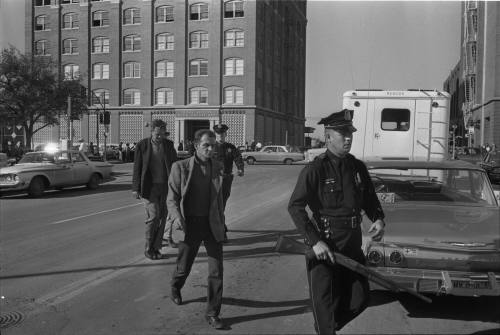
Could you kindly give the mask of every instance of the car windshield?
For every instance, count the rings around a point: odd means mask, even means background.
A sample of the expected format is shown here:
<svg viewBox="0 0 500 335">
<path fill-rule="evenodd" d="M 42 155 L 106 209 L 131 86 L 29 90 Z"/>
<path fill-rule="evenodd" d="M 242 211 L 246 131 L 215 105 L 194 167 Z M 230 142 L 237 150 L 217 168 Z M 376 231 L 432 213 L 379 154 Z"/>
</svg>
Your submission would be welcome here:
<svg viewBox="0 0 500 335">
<path fill-rule="evenodd" d="M 484 172 L 475 170 L 461 169 L 388 169 L 375 168 L 369 170 L 375 189 L 380 200 L 384 203 L 393 203 L 415 201 L 419 202 L 424 201 L 444 204 L 442 203 L 461 205 L 487 205 L 498 206 L 495 197 L 487 176 Z"/>
<path fill-rule="evenodd" d="M 33 152 L 31 153 L 27 153 L 22 157 L 18 163 L 35 163 L 50 162 L 55 163 L 54 154 L 50 154 L 46 152 Z"/>
</svg>

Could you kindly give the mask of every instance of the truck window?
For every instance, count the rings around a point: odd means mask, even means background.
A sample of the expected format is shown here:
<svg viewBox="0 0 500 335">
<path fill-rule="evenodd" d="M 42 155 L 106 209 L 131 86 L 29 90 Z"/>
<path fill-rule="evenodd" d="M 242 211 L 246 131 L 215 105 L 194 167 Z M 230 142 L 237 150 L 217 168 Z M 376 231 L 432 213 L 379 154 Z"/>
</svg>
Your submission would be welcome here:
<svg viewBox="0 0 500 335">
<path fill-rule="evenodd" d="M 388 131 L 408 131 L 410 126 L 410 110 L 406 109 L 399 109 L 387 108 L 382 110 L 381 117 L 381 129 Z"/>
</svg>

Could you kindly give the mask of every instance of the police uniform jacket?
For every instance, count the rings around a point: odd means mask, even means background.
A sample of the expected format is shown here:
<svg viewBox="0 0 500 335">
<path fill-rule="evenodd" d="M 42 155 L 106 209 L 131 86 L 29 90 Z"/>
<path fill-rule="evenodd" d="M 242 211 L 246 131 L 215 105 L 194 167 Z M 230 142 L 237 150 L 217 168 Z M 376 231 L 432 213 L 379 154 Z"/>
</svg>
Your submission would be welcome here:
<svg viewBox="0 0 500 335">
<path fill-rule="evenodd" d="M 347 217 L 360 216 L 362 209 L 371 221 L 384 218 L 384 214 L 365 165 L 349 153 L 343 159 L 336 156 L 328 150 L 324 154 L 320 155 L 318 159 L 306 166 L 300 174 L 295 188 L 289 202 L 288 210 L 296 226 L 306 239 L 306 243 L 313 246 L 321 239 L 321 235 L 315 227 L 304 208 L 308 205 L 315 221 L 320 222 L 320 216 L 337 217 Z M 361 235 L 355 241 L 361 248 Z M 338 249 L 343 249 L 340 245 Z"/>
<path fill-rule="evenodd" d="M 132 187 L 132 191 L 138 192 L 140 196 L 147 199 L 150 194 L 152 186 L 152 176 L 149 170 L 150 159 L 153 152 L 151 137 L 139 141 L 135 148 L 134 166 L 133 170 Z M 170 172 L 172 164 L 177 160 L 177 154 L 173 142 L 164 138 L 162 143 L 164 151 L 164 163 L 167 170 L 167 178 Z"/>
<path fill-rule="evenodd" d="M 224 174 L 231 174 L 233 169 L 233 162 L 235 163 L 238 170 L 244 171 L 244 163 L 240 151 L 236 147 L 236 146 L 231 143 L 227 142 L 222 143 L 218 142 L 216 146 L 215 158 L 223 164 L 224 168 L 223 170 Z"/>
</svg>

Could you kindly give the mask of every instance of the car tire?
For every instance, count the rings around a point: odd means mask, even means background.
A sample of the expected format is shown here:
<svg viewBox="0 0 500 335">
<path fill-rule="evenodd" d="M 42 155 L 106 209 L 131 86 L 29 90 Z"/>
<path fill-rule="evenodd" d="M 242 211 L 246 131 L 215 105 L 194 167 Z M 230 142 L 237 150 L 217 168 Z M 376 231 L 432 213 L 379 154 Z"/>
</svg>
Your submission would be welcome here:
<svg viewBox="0 0 500 335">
<path fill-rule="evenodd" d="M 100 177 L 97 173 L 93 173 L 90 178 L 87 184 L 86 185 L 88 189 L 93 190 L 98 188 L 100 181 L 101 178 Z"/>
<path fill-rule="evenodd" d="M 34 197 L 40 197 L 44 192 L 46 188 L 45 181 L 43 178 L 38 176 L 32 179 L 29 186 L 28 191 L 29 196 Z"/>
<path fill-rule="evenodd" d="M 289 158 L 288 158 L 284 160 L 284 164 L 289 165 L 291 165 L 293 162 L 293 160 Z"/>
<path fill-rule="evenodd" d="M 255 161 L 256 161 L 255 158 L 251 157 L 248 157 L 247 160 L 246 159 L 248 165 L 254 165 Z"/>
</svg>

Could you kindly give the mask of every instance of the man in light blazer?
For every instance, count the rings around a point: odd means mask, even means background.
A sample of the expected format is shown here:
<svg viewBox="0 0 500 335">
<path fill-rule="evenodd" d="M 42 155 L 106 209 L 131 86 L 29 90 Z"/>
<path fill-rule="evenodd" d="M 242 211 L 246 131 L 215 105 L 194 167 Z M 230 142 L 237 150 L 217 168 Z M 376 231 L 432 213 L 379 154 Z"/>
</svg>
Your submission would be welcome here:
<svg viewBox="0 0 500 335">
<path fill-rule="evenodd" d="M 166 139 L 166 123 L 160 119 L 152 121 L 151 128 L 152 130 L 151 137 L 141 140 L 136 146 L 132 181 L 132 192 L 134 197 L 138 199 L 142 199 L 146 210 L 145 233 L 145 256 L 150 259 L 156 260 L 162 258 L 160 251 L 164 234 L 167 214 L 166 199 L 168 188 L 167 183 L 172 164 L 177 160 L 177 155 L 172 141 Z M 167 227 L 167 235 L 171 237 L 171 226 Z"/>
<path fill-rule="evenodd" d="M 171 300 L 178 305 L 182 304 L 181 290 L 189 274 L 201 243 L 204 242 L 208 258 L 208 273 L 207 306 L 205 314 L 205 318 L 214 329 L 222 329 L 227 328 L 219 317 L 222 302 L 223 282 L 223 242 L 225 237 L 224 214 L 222 191 L 222 175 L 223 167 L 221 163 L 212 158 L 216 141 L 215 133 L 208 129 L 197 130 L 194 136 L 195 154 L 191 157 L 173 164 L 168 183 L 168 189 L 167 203 L 169 220 L 177 227 L 184 231 L 184 241 L 180 241 L 176 268 L 173 274 L 171 282 Z"/>
</svg>

